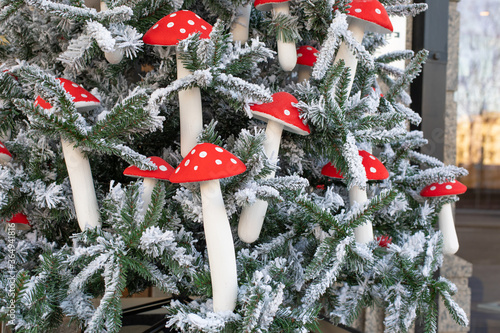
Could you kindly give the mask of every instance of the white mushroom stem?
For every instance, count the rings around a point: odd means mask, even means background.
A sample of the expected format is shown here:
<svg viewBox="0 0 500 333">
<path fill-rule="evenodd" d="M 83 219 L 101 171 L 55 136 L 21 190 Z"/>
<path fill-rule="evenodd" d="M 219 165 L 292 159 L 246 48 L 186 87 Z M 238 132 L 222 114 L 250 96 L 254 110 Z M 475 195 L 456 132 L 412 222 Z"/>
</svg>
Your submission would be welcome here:
<svg viewBox="0 0 500 333">
<path fill-rule="evenodd" d="M 155 187 L 158 182 L 158 180 L 154 178 L 144 178 L 143 183 L 143 192 L 142 196 L 143 204 L 143 212 L 145 213 L 147 210 L 151 202 L 152 194 L 153 191 Z"/>
<path fill-rule="evenodd" d="M 123 50 L 121 49 L 116 49 L 116 50 L 109 52 L 104 52 L 106 60 L 111 64 L 118 64 L 123 58 Z M 104 11 L 108 10 L 108 8 L 105 2 L 101 0 L 100 5 L 100 11 Z"/>
<path fill-rule="evenodd" d="M 459 244 L 454 222 L 452 208 L 450 202 L 443 205 L 438 217 L 439 222 L 439 228 L 442 233 L 443 237 L 443 254 L 453 254 L 457 252 L 459 248 Z"/>
<path fill-rule="evenodd" d="M 218 180 L 200 181 L 200 188 L 202 204 L 203 222 L 207 248 L 212 284 L 214 312 L 233 311 L 236 304 L 238 291 L 237 272 L 234 245 L 231 229 L 225 208 L 219 182 Z"/>
<path fill-rule="evenodd" d="M 236 14 L 237 16 L 231 26 L 231 32 L 233 36 L 233 41 L 238 41 L 242 44 L 246 43 L 248 39 L 249 31 L 249 27 L 250 15 L 252 6 L 250 2 L 249 4 L 243 6 L 239 6 L 236 10 Z"/>
<path fill-rule="evenodd" d="M 350 92 L 354 79 L 356 71 L 357 65 L 357 59 L 351 50 L 347 46 L 345 43 L 341 43 L 336 56 L 335 63 L 337 63 L 340 59 L 344 59 L 345 67 L 350 69 L 350 79 L 348 87 L 348 92 Z M 348 28 L 351 32 L 354 38 L 357 42 L 361 43 L 363 39 L 365 27 L 364 23 L 357 19 L 353 19 L 350 23 Z"/>
<path fill-rule="evenodd" d="M 238 236 L 243 242 L 252 243 L 257 240 L 260 234 L 268 206 L 268 202 L 263 200 L 257 199 L 253 204 L 244 207 L 243 206 L 238 225 Z M 266 139 L 264 142 L 264 152 L 269 159 L 276 162 L 278 157 L 281 138 L 283 129 L 283 125 L 274 121 L 269 121 L 266 128 Z M 274 178 L 275 174 L 274 171 L 265 178 Z"/>
<path fill-rule="evenodd" d="M 300 83 L 304 81 L 308 81 L 310 78 L 312 71 L 312 67 L 304 65 L 298 65 L 298 73 L 297 82 Z"/>
<path fill-rule="evenodd" d="M 371 221 L 367 221 L 366 223 L 355 228 L 354 233 L 356 242 L 365 244 L 373 240 L 374 238 L 373 232 L 372 225 Z M 351 206 L 356 202 L 361 205 L 368 201 L 366 191 L 357 186 L 353 186 L 349 191 L 349 198 Z"/>
<path fill-rule="evenodd" d="M 280 65 L 284 71 L 292 71 L 296 65 L 297 59 L 297 55 L 296 46 L 294 41 L 290 42 L 283 42 L 283 36 L 280 36 L 277 41 L 277 48 L 278 58 Z M 273 16 L 275 17 L 279 14 L 289 15 L 289 7 L 288 2 L 282 2 L 273 4 Z"/>
<path fill-rule="evenodd" d="M 181 154 L 184 158 L 197 144 L 197 138 L 203 129 L 202 106 L 201 93 L 199 87 L 195 87 L 187 89 L 178 92 L 179 100 L 180 124 L 180 136 Z M 177 50 L 177 78 L 180 79 L 192 74 L 192 72 L 185 68 L 180 58 L 181 51 Z"/>
<path fill-rule="evenodd" d="M 93 228 L 101 225 L 99 219 L 99 211 L 89 161 L 80 149 L 74 146 L 74 144 L 63 139 L 61 139 L 63 153 L 72 190 L 75 210 L 79 226 L 83 232 L 87 226 Z"/>
</svg>

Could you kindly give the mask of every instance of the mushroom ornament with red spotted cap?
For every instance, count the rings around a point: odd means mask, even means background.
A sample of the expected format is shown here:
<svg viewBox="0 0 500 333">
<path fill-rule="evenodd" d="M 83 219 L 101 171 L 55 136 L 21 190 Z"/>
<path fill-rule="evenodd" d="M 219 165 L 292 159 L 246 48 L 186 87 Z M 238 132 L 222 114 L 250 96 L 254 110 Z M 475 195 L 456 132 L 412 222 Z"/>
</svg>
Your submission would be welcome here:
<svg viewBox="0 0 500 333">
<path fill-rule="evenodd" d="M 105 57 L 107 61 L 111 64 L 116 64 L 120 63 L 123 58 L 124 54 L 122 49 L 115 49 L 114 51 L 108 52 L 104 52 Z M 105 1 L 100 1 L 100 11 L 107 11 L 108 7 Z"/>
<path fill-rule="evenodd" d="M 459 243 L 454 224 L 452 208 L 450 203 L 446 203 L 442 207 L 438 218 L 439 228 L 443 236 L 443 253 L 448 254 L 453 254 L 457 252 L 459 247 Z M 420 193 L 421 197 L 436 197 L 451 196 L 465 193 L 467 189 L 466 186 L 458 181 L 450 181 L 452 182 L 438 183 L 434 183 L 429 185 L 422 189 Z"/>
<path fill-rule="evenodd" d="M 144 178 L 143 185 L 143 193 L 142 197 L 143 203 L 143 212 L 145 212 L 151 202 L 152 193 L 155 187 L 159 180 L 169 180 L 170 176 L 174 172 L 174 168 L 161 158 L 156 156 L 152 156 L 154 157 L 149 157 L 149 160 L 158 167 L 154 170 L 143 170 L 135 166 L 130 166 L 126 168 L 123 172 L 124 175 L 134 177 L 140 177 Z"/>
<path fill-rule="evenodd" d="M 262 104 L 256 104 L 250 107 L 252 113 L 256 118 L 267 122 L 264 145 L 264 152 L 268 158 L 276 163 L 278 156 L 282 133 L 283 129 L 300 135 L 310 135 L 310 128 L 303 121 L 300 117 L 299 109 L 292 104 L 298 103 L 298 101 L 294 96 L 286 92 L 279 92 L 272 95 L 273 102 Z M 238 235 L 241 240 L 247 243 L 251 243 L 258 239 L 266 213 L 268 205 L 267 201 L 257 199 L 254 204 L 243 207 L 240 217 L 238 227 Z M 273 171 L 267 178 L 273 178 L 275 174 Z"/>
<path fill-rule="evenodd" d="M 164 17 L 160 20 L 147 31 L 143 37 L 143 42 L 146 44 L 160 46 L 175 46 L 179 44 L 179 41 L 183 40 L 195 33 L 200 33 L 200 38 L 204 39 L 208 39 L 213 27 L 196 14 L 190 11 L 184 10 L 170 14 Z M 195 87 L 179 91 L 180 133 L 181 154 L 184 158 L 188 153 L 197 143 L 197 137 L 202 132 L 203 126 L 201 93 L 199 87 Z M 177 80 L 192 74 L 192 72 L 184 67 L 181 58 L 181 50 L 177 47 Z"/>
<path fill-rule="evenodd" d="M 6 147 L 1 141 L 0 144 L 0 164 L 6 164 L 10 162 L 12 158 L 12 156 L 11 154 Z"/>
<path fill-rule="evenodd" d="M 297 61 L 296 47 L 294 41 L 286 42 L 283 40 L 283 36 L 279 36 L 277 40 L 277 48 L 278 58 L 281 68 L 285 71 L 292 71 L 296 65 Z M 257 10 L 266 11 L 271 11 L 274 18 L 275 17 L 280 14 L 288 15 L 290 14 L 288 0 L 255 0 L 254 5 Z"/>
<path fill-rule="evenodd" d="M 26 215 L 22 213 L 17 213 L 8 221 L 6 222 L 8 223 L 12 223 L 16 225 L 16 229 L 21 230 L 27 230 L 31 229 L 31 225 Z"/>
<path fill-rule="evenodd" d="M 389 178 L 389 173 L 383 164 L 374 156 L 368 152 L 363 150 L 359 150 L 359 154 L 362 158 L 362 164 L 365 170 L 366 174 L 368 180 L 381 180 Z M 372 225 L 371 221 L 367 221 L 366 223 L 355 228 L 354 232 L 356 241 L 359 243 L 368 243 L 374 239 Z M 356 202 L 362 205 L 367 201 L 368 201 L 366 191 L 355 184 L 349 191 L 349 199 L 351 207 Z M 321 169 L 321 174 L 333 178 L 343 179 L 343 173 L 329 162 Z"/>
<path fill-rule="evenodd" d="M 206 241 L 213 293 L 214 312 L 233 311 L 236 304 L 238 289 L 236 261 L 233 238 L 220 187 L 219 179 L 233 176 L 243 173 L 247 167 L 235 156 L 226 150 L 209 142 L 196 145 L 183 160 L 170 178 L 171 182 L 176 183 L 199 182 L 202 204 L 203 223 Z"/>
<path fill-rule="evenodd" d="M 75 210 L 79 226 L 82 231 L 88 226 L 92 228 L 100 225 L 99 218 L 99 212 L 89 160 L 80 148 L 76 147 L 74 143 L 62 138 L 61 139 L 62 149 L 72 190 Z M 77 110 L 81 112 L 90 110 L 96 107 L 100 104 L 99 100 L 89 92 L 79 85 L 69 80 L 62 78 L 57 79 L 68 94 L 72 96 L 74 104 Z M 51 109 L 52 105 L 38 96 L 35 101 L 35 104 L 45 109 Z"/>
<path fill-rule="evenodd" d="M 317 55 L 319 51 L 315 48 L 311 46 L 304 45 L 297 49 L 297 55 L 298 75 L 297 82 L 301 83 L 300 82 L 309 80 L 312 71 L 312 67 L 313 67 L 317 59 Z"/>
<path fill-rule="evenodd" d="M 351 7 L 348 9 L 347 18 L 349 24 L 348 28 L 355 40 L 361 44 L 365 31 L 369 31 L 377 33 L 388 34 L 393 32 L 393 27 L 388 15 L 383 5 L 377 0 L 353 0 L 350 4 Z M 335 63 L 336 63 L 341 59 L 343 59 L 346 67 L 350 69 L 350 81 L 348 87 L 348 91 L 350 91 L 353 83 L 357 65 L 357 58 L 347 46 L 345 43 L 341 43 L 336 56 Z"/>
</svg>

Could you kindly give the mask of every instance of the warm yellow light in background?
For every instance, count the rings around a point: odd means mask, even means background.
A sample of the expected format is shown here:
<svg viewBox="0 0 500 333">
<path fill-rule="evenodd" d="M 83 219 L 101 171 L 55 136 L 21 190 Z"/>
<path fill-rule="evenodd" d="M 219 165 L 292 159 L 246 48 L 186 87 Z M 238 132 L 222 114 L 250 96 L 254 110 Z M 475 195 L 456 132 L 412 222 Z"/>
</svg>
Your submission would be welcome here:
<svg viewBox="0 0 500 333">
<path fill-rule="evenodd" d="M 480 16 L 489 16 L 490 14 L 490 12 L 488 11 L 481 11 L 480 14 Z"/>
</svg>

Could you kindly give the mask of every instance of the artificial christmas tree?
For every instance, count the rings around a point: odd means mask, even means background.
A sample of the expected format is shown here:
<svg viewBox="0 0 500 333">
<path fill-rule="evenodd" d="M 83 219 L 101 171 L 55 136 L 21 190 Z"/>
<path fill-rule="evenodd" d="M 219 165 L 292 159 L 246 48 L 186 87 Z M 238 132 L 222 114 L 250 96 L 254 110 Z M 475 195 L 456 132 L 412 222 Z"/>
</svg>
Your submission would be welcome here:
<svg viewBox="0 0 500 333">
<path fill-rule="evenodd" d="M 90 8 L 81 0 L 17 0 L 0 2 L 0 22 L 7 44 L 0 45 L 0 135 L 11 157 L 2 159 L 0 167 L 0 217 L 5 224 L 18 212 L 28 216 L 32 229 L 14 234 L 1 231 L 0 316 L 17 332 L 47 332 L 61 324 L 65 315 L 76 321 L 85 332 L 118 332 L 122 324 L 121 296 L 153 286 L 172 294 L 164 324 L 175 332 L 307 332 L 315 328 L 319 317 L 349 326 L 364 307 L 376 305 L 385 309 L 385 331 L 405 333 L 420 316 L 426 332 L 436 332 L 438 294 L 458 324 L 467 325 L 465 313 L 453 300 L 454 284 L 436 274 L 442 262 L 442 234 L 435 229 L 442 206 L 458 200 L 455 195 L 427 200 L 418 193 L 428 184 L 450 182 L 467 172 L 417 152 L 426 142 L 420 131 L 408 131 L 408 124 L 418 124 L 421 118 L 409 108 L 410 99 L 405 90 L 419 72 L 428 52 L 401 51 L 374 57 L 374 53 L 384 42 L 384 35 L 366 32 L 361 43 L 353 38 L 347 24 L 351 1 L 290 1 L 287 15 L 250 9 L 248 39 L 239 32 L 235 42 L 231 34 L 238 24 L 244 26 L 250 1 L 107 0 L 104 12 Z M 291 104 L 311 133 L 305 137 L 283 131 L 278 153 L 267 153 L 265 123 L 253 117 L 251 110 L 273 102 L 273 93 L 290 92 L 298 102 Z M 71 186 L 60 139 L 71 143 L 91 165 L 99 222 L 79 228 L 75 208 L 78 189 Z M 281 41 L 314 46 L 319 52 L 310 79 L 297 82 L 296 73 L 282 70 L 274 52 Z M 199 89 L 202 129 L 195 132 L 197 146 L 180 149 L 181 125 L 193 121 L 199 129 L 200 117 L 180 119 L 181 95 Z M 250 244 L 237 238 L 240 213 L 261 200 L 268 206 L 256 240 Z M 144 172 L 161 168 L 145 156 L 159 156 L 179 171 L 150 189 L 142 180 L 132 180 L 121 173 L 132 164 Z M 147 32 L 157 30 L 164 19 L 168 30 L 178 23 L 170 20 L 186 10 L 194 14 L 181 27 L 170 48 L 151 39 Z M 101 102 L 94 110 L 82 110 L 73 96 L 62 88 L 58 76 L 85 88 Z M 386 168 L 390 177 L 369 182 L 359 150 L 370 150 Z M 379 3 L 389 15 L 418 15 L 427 6 L 404 0 L 384 0 Z M 375 239 L 356 242 L 353 230 L 371 221 Z M 345 45 L 357 59 L 355 73 L 337 56 L 340 45 Z M 342 172 L 343 180 L 321 176 L 321 169 L 328 161 Z M 199 29 L 190 34 L 186 29 L 202 18 L 212 26 L 208 37 Z M 349 202 L 349 191 L 357 187 L 370 199 Z M 224 239 L 218 249 L 216 227 L 222 220 Z M 408 60 L 404 72 L 390 65 L 395 60 Z M 216 169 L 223 164 L 239 170 L 218 175 Z M 107 62 L 110 52 L 123 53 L 123 59 Z M 51 105 L 46 109 L 35 103 L 37 96 Z M 196 174 L 191 180 L 180 173 L 184 168 Z M 195 147 L 213 147 L 205 155 Z M 229 150 L 235 157 L 216 157 Z M 210 255 L 222 253 L 216 260 Z"/>
</svg>

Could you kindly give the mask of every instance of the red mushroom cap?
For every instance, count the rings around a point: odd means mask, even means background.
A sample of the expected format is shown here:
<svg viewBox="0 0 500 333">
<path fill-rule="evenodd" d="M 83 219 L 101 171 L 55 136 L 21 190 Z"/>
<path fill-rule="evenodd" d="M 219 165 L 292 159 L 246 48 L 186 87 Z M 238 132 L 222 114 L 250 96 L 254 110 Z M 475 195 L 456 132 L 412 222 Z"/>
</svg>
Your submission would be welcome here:
<svg viewBox="0 0 500 333">
<path fill-rule="evenodd" d="M 22 213 L 17 213 L 7 222 L 10 223 L 22 224 L 30 226 L 29 219 L 28 221 L 27 216 Z"/>
<path fill-rule="evenodd" d="M 255 0 L 254 3 L 255 8 L 261 11 L 269 11 L 273 9 L 273 4 L 287 2 L 291 0 Z"/>
<path fill-rule="evenodd" d="M 374 156 L 368 152 L 363 150 L 359 150 L 359 154 L 362 158 L 362 165 L 364 166 L 366 174 L 368 180 L 381 180 L 389 178 L 389 174 L 383 163 Z M 326 176 L 333 178 L 344 178 L 342 173 L 334 166 L 329 162 L 322 168 L 321 173 Z"/>
<path fill-rule="evenodd" d="M 216 145 L 209 143 L 202 143 L 194 147 L 182 161 L 170 178 L 170 182 L 177 183 L 198 182 L 231 177 L 242 173 L 246 170 L 246 166 L 234 155 L 228 151 Z"/>
<path fill-rule="evenodd" d="M 423 197 L 438 197 L 445 196 L 462 194 L 466 192 L 467 188 L 465 185 L 458 181 L 452 181 L 450 182 L 446 182 L 441 184 L 439 183 L 433 183 L 423 188 L 420 194 Z"/>
<path fill-rule="evenodd" d="M 174 171 L 174 168 L 161 158 L 159 157 L 153 156 L 148 159 L 157 166 L 157 170 L 143 170 L 134 165 L 126 168 L 123 172 L 124 175 L 134 177 L 151 178 L 163 180 L 168 180 Z"/>
<path fill-rule="evenodd" d="M 284 129 L 293 133 L 302 135 L 306 135 L 310 134 L 310 129 L 308 125 L 306 125 L 300 117 L 300 113 L 298 108 L 292 105 L 292 103 L 298 103 L 298 100 L 292 95 L 286 92 L 279 92 L 272 95 L 273 102 L 261 104 L 255 104 L 250 107 L 254 116 L 258 119 L 266 121 L 275 121 L 284 125 Z"/>
<path fill-rule="evenodd" d="M 12 159 L 12 155 L 11 154 L 6 147 L 1 141 L 0 143 L 0 162 L 8 163 Z"/>
<path fill-rule="evenodd" d="M 61 78 L 57 78 L 57 79 L 68 94 L 73 97 L 73 102 L 75 106 L 80 112 L 84 112 L 93 109 L 98 106 L 99 106 L 100 102 L 98 99 L 85 89 L 79 85 L 67 79 Z M 39 96 L 35 100 L 35 105 L 39 105 L 41 108 L 48 109 L 52 108 L 51 104 L 47 102 Z"/>
<path fill-rule="evenodd" d="M 354 0 L 350 3 L 351 7 L 346 11 L 348 11 L 347 15 L 352 18 L 358 19 L 364 21 L 366 24 L 366 30 L 378 33 L 387 34 L 393 32 L 393 27 L 388 15 L 383 5 L 379 1 L 375 0 Z"/>
<path fill-rule="evenodd" d="M 300 47 L 297 50 L 297 64 L 302 65 L 313 67 L 317 59 L 317 53 L 319 52 L 315 47 L 305 45 Z"/>
<path fill-rule="evenodd" d="M 184 40 L 190 35 L 194 33 L 201 33 L 200 38 L 204 39 L 208 39 L 212 30 L 212 26 L 193 12 L 186 10 L 175 12 L 164 17 L 160 20 L 143 35 L 143 42 L 150 45 L 169 46 L 177 45 L 180 40 Z"/>
</svg>

